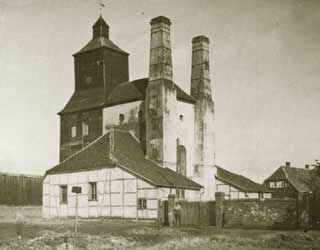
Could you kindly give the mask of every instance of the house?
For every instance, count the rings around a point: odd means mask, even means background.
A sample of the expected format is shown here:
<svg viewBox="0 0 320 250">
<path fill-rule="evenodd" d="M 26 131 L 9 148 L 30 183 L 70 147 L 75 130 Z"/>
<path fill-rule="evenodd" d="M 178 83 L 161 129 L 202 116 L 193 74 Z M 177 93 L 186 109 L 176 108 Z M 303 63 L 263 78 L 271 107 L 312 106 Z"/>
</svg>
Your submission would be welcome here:
<svg viewBox="0 0 320 250">
<path fill-rule="evenodd" d="M 44 182 L 44 204 L 46 204 L 43 209 L 44 215 L 52 217 L 73 216 L 75 212 L 76 202 L 76 194 L 71 192 L 71 186 L 79 186 L 83 189 L 79 197 L 79 215 L 82 217 L 94 217 L 103 216 L 144 219 L 153 219 L 157 218 L 158 204 L 158 199 L 166 199 L 168 195 L 177 189 L 186 190 L 200 195 L 199 190 L 203 187 L 184 176 L 168 168 L 163 168 L 153 161 L 146 159 L 140 143 L 131 132 L 123 130 L 111 129 L 110 131 L 68 158 L 53 168 L 47 171 L 47 175 Z"/>
<path fill-rule="evenodd" d="M 316 182 L 320 182 L 320 178 L 317 174 L 317 168 L 311 169 L 309 165 L 306 165 L 305 168 L 297 168 L 291 166 L 290 162 L 286 162 L 284 166 L 281 166 L 272 174 L 264 181 L 264 185 L 274 191 L 272 195 L 275 198 L 282 198 L 287 197 L 294 198 L 298 198 L 299 194 L 306 193 L 313 193 L 313 186 Z"/>
<path fill-rule="evenodd" d="M 75 196 L 72 192 L 72 187 L 79 186 L 83 189 L 79 197 L 79 215 L 84 217 L 113 216 L 127 218 L 156 218 L 158 201 L 167 198 L 168 194 L 176 194 L 180 199 L 193 200 L 213 200 L 215 192 L 214 139 L 214 108 L 212 96 L 209 67 L 209 39 L 203 35 L 192 38 L 192 62 L 190 94 L 185 92 L 173 81 L 170 33 L 171 20 L 162 16 L 151 19 L 151 31 L 149 74 L 147 78 L 129 80 L 128 61 L 129 54 L 112 42 L 109 36 L 109 26 L 101 16 L 93 26 L 93 37 L 86 46 L 74 54 L 75 74 L 75 90 L 69 101 L 59 114 L 60 118 L 60 163 L 47 171 L 43 184 L 43 217 L 73 216 L 75 212 Z"/>
<path fill-rule="evenodd" d="M 216 166 L 217 172 L 215 176 L 216 180 L 216 188 L 217 192 L 225 192 L 225 199 L 248 199 L 267 198 L 271 198 L 272 190 L 245 177 L 241 175 L 236 174 L 218 166 Z"/>
</svg>

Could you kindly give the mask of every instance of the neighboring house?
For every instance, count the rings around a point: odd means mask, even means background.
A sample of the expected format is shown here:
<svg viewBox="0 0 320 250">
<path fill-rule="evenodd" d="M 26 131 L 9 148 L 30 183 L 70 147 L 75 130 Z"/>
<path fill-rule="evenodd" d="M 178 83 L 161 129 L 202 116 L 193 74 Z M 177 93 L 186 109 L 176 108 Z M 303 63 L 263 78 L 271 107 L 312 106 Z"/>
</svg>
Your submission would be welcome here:
<svg viewBox="0 0 320 250">
<path fill-rule="evenodd" d="M 71 98 L 60 113 L 60 164 L 46 172 L 44 183 L 43 204 L 44 217 L 74 215 L 74 196 L 71 192 L 72 186 L 79 185 L 84 189 L 80 199 L 80 216 L 113 216 L 147 218 L 156 218 L 157 201 L 171 193 L 188 200 L 213 200 L 215 192 L 214 141 L 214 107 L 212 96 L 209 67 L 209 40 L 205 35 L 192 38 L 192 66 L 190 94 L 186 93 L 173 81 L 172 68 L 170 29 L 171 21 L 167 18 L 162 16 L 151 19 L 151 31 L 149 73 L 147 78 L 129 81 L 128 60 L 129 54 L 121 49 L 109 39 L 109 27 L 101 16 L 93 26 L 93 37 L 86 46 L 74 54 L 75 74 L 75 90 Z"/>
<path fill-rule="evenodd" d="M 290 162 L 286 162 L 285 166 L 281 166 L 269 177 L 264 181 L 264 186 L 268 187 L 274 191 L 273 194 L 273 198 L 282 198 L 286 197 L 297 198 L 300 193 L 312 193 L 313 187 L 315 181 L 320 182 L 320 178 L 317 178 L 316 173 L 316 169 L 310 169 L 310 166 L 308 165 L 304 168 L 296 168 L 291 166 Z"/>
<path fill-rule="evenodd" d="M 272 190 L 245 177 L 231 172 L 216 165 L 217 171 L 216 176 L 216 188 L 217 192 L 225 192 L 225 199 L 242 199 L 263 198 L 271 198 Z"/>
</svg>

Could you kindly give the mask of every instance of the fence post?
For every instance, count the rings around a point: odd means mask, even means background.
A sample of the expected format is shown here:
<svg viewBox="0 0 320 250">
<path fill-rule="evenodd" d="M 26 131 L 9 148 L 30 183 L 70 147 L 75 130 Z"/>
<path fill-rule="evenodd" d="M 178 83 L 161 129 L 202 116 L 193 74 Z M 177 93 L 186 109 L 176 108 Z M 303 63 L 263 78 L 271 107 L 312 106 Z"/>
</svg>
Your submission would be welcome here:
<svg viewBox="0 0 320 250">
<path fill-rule="evenodd" d="M 216 227 L 218 228 L 222 228 L 223 226 L 224 208 L 223 208 L 225 196 L 226 195 L 222 192 L 216 192 L 215 195 L 216 207 L 215 205 L 216 215 Z"/>
<path fill-rule="evenodd" d="M 169 196 L 168 194 L 168 212 L 169 226 L 173 226 L 174 224 L 174 212 L 175 200 L 175 196 L 174 194 L 170 194 Z"/>
</svg>

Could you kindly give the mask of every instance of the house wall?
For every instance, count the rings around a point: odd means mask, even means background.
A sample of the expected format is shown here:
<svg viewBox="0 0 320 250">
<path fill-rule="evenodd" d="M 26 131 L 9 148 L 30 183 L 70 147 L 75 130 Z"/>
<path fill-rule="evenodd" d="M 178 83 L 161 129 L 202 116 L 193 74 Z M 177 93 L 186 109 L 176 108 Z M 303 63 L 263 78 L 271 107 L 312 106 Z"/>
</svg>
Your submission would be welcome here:
<svg viewBox="0 0 320 250">
<path fill-rule="evenodd" d="M 275 198 L 297 198 L 298 196 L 298 194 L 295 188 L 286 180 L 272 180 L 270 181 L 266 181 L 264 185 L 268 187 L 274 191 L 272 194 L 272 197 Z M 277 184 L 275 185 L 274 183 L 276 182 Z"/>
<path fill-rule="evenodd" d="M 135 218 L 142 219 L 157 219 L 158 199 L 166 199 L 170 192 L 170 188 L 157 188 L 142 180 L 141 180 L 117 167 L 74 173 L 51 175 L 46 176 L 43 182 L 43 217 L 63 217 L 75 215 L 76 199 L 76 195 L 71 192 L 72 186 L 81 186 L 82 192 L 79 196 L 79 216 L 87 218 L 104 216 L 109 217 Z M 97 201 L 89 201 L 89 193 L 88 195 L 89 182 L 97 182 Z M 60 204 L 60 185 L 68 185 L 68 200 L 67 204 Z M 140 198 L 146 198 L 147 209 L 137 209 L 137 200 Z"/>
<path fill-rule="evenodd" d="M 260 198 L 259 195 L 259 193 L 246 193 L 227 184 L 219 180 L 216 180 L 216 188 L 217 192 L 221 192 L 225 193 L 225 198 L 228 199 L 255 199 Z M 263 198 L 271 198 L 271 194 L 269 193 L 263 193 Z"/>
<path fill-rule="evenodd" d="M 176 119 L 177 119 L 176 123 L 177 129 L 177 137 L 179 140 L 179 144 L 184 146 L 186 149 L 186 154 L 187 162 L 186 173 L 187 177 L 193 178 L 192 177 L 194 173 L 194 114 L 194 105 L 192 104 L 179 101 L 177 101 L 177 110 Z M 184 118 L 180 119 L 180 115 L 184 116 L 182 117 Z"/>
</svg>

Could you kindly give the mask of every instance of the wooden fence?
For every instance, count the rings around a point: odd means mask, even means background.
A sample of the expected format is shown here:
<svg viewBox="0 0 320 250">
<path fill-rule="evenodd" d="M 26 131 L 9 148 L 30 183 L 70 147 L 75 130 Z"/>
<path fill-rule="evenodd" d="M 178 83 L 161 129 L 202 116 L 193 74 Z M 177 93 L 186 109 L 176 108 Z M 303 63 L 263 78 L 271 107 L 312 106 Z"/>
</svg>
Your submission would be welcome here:
<svg viewBox="0 0 320 250">
<path fill-rule="evenodd" d="M 17 205 L 15 206 L 24 205 L 42 205 L 42 176 L 17 175 L 5 173 L 0 173 L 0 204 L 7 205 Z"/>
<path fill-rule="evenodd" d="M 181 209 L 181 226 L 191 225 L 195 226 L 204 225 L 215 225 L 216 218 L 215 213 L 215 202 L 213 201 L 200 202 L 192 201 L 180 201 Z M 173 211 L 170 211 L 174 208 L 167 203 L 169 202 L 165 200 L 160 202 L 159 207 L 159 220 L 162 225 L 169 225 L 171 220 L 170 215 L 173 216 Z"/>
<path fill-rule="evenodd" d="M 181 224 L 184 225 L 215 225 L 215 205 L 214 201 L 201 202 L 181 201 Z"/>
</svg>

